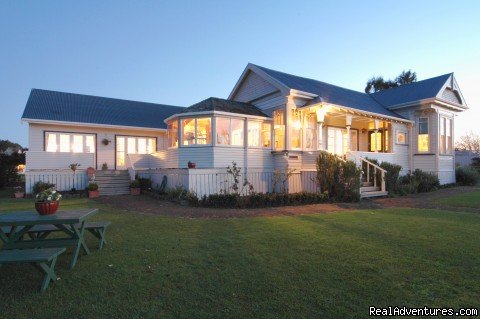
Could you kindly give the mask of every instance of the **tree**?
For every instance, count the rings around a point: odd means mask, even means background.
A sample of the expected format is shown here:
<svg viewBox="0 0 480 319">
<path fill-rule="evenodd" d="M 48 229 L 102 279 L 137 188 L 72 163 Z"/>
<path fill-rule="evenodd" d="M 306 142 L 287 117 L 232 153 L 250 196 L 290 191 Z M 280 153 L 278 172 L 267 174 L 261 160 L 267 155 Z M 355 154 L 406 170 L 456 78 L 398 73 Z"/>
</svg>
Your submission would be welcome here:
<svg viewBox="0 0 480 319">
<path fill-rule="evenodd" d="M 19 178 L 17 169 L 17 165 L 21 164 L 25 164 L 25 149 L 18 144 L 17 143 L 13 143 L 7 140 L 0 140 L 0 189 L 4 187 L 4 186 L 13 185 L 18 182 Z"/>
<path fill-rule="evenodd" d="M 399 76 L 396 77 L 395 80 L 386 80 L 381 76 L 377 77 L 373 77 L 367 81 L 365 89 L 365 93 L 369 94 L 372 93 L 397 87 L 406 84 L 412 83 L 417 81 L 417 77 L 415 72 L 409 71 L 402 71 Z"/>
<path fill-rule="evenodd" d="M 470 151 L 475 153 L 480 154 L 480 136 L 472 131 L 471 131 L 466 134 L 460 137 L 455 146 L 458 150 Z"/>
</svg>

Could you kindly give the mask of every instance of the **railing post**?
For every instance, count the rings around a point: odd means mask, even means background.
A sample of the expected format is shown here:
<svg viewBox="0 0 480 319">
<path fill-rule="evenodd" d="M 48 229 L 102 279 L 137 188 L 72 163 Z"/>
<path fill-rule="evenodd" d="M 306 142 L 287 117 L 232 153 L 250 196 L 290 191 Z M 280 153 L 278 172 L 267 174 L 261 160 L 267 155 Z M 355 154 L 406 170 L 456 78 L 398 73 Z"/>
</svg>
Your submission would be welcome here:
<svg viewBox="0 0 480 319">
<path fill-rule="evenodd" d="M 366 162 L 367 176 L 366 182 L 369 183 L 370 171 L 370 165 L 367 163 Z"/>
<path fill-rule="evenodd" d="M 374 165 L 374 177 L 373 175 L 374 179 L 374 187 L 377 187 L 377 169 Z"/>
<path fill-rule="evenodd" d="M 381 191 L 384 192 L 386 191 L 385 175 L 385 171 L 382 170 L 381 179 L 382 177 L 381 186 Z"/>
</svg>

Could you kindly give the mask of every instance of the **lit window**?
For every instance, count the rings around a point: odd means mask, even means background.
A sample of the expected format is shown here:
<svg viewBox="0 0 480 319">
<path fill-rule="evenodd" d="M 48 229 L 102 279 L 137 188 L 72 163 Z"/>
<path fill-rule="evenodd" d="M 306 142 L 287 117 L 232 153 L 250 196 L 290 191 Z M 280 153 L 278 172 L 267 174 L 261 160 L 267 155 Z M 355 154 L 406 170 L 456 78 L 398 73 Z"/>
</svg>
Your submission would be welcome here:
<svg viewBox="0 0 480 319">
<path fill-rule="evenodd" d="M 406 144 L 406 133 L 404 132 L 397 132 L 396 135 L 396 144 L 402 144 L 402 145 Z"/>
<path fill-rule="evenodd" d="M 389 140 L 388 130 L 386 129 L 381 129 L 376 133 L 373 131 L 369 132 L 369 151 L 372 152 L 387 152 L 389 148 Z"/>
<path fill-rule="evenodd" d="M 249 121 L 248 124 L 248 146 L 251 147 L 260 147 L 260 137 L 261 139 L 260 131 L 261 123 L 257 121 Z"/>
<path fill-rule="evenodd" d="M 69 152 L 71 151 L 70 146 L 70 135 L 64 134 L 60 134 L 60 152 Z"/>
<path fill-rule="evenodd" d="M 274 132 L 275 150 L 284 150 L 285 148 L 285 123 L 284 110 L 277 110 L 273 112 L 274 118 Z"/>
<path fill-rule="evenodd" d="M 75 135 L 73 136 L 73 140 L 72 151 L 75 153 L 81 153 L 84 151 L 83 136 L 81 135 Z"/>
<path fill-rule="evenodd" d="M 419 118 L 419 122 L 418 141 L 418 151 L 421 152 L 428 152 L 429 150 L 429 143 L 428 122 L 428 118 Z"/>
<path fill-rule="evenodd" d="M 137 140 L 138 146 L 138 154 L 146 154 L 147 152 L 147 140 L 144 138 L 140 138 Z"/>
<path fill-rule="evenodd" d="M 244 120 L 238 119 L 231 119 L 231 129 L 232 133 L 231 134 L 232 138 L 231 145 L 236 146 L 243 146 L 244 144 Z"/>
<path fill-rule="evenodd" d="M 151 154 L 156 152 L 156 139 L 154 138 L 149 138 L 147 141 L 147 150 L 148 154 Z"/>
<path fill-rule="evenodd" d="M 87 135 L 85 138 L 85 152 L 88 153 L 94 153 L 95 151 L 95 143 L 94 136 L 90 135 Z"/>
<path fill-rule="evenodd" d="M 348 151 L 348 147 L 347 143 L 350 139 L 350 151 L 357 151 L 358 139 L 358 131 L 351 129 L 350 132 L 350 137 L 348 135 L 346 129 L 339 128 L 333 127 L 328 127 L 327 132 L 327 150 L 331 153 L 339 155 L 345 155 Z"/>
<path fill-rule="evenodd" d="M 119 166 L 124 166 L 125 164 L 125 138 L 123 137 L 117 137 L 116 140 L 116 165 Z"/>
<path fill-rule="evenodd" d="M 315 114 L 313 113 L 309 113 L 306 118 L 305 137 L 305 148 L 308 149 L 314 149 L 315 145 L 315 128 L 316 124 L 315 119 Z"/>
<path fill-rule="evenodd" d="M 186 146 L 198 144 L 202 145 L 206 145 L 211 144 L 211 118 L 199 118 L 197 119 L 191 118 L 187 119 L 182 119 L 182 145 Z"/>
<path fill-rule="evenodd" d="M 262 123 L 262 143 L 263 147 L 268 148 L 272 147 L 271 146 L 271 124 L 269 123 Z"/>
<path fill-rule="evenodd" d="M 440 117 L 440 154 L 452 154 L 452 120 L 449 118 L 444 117 Z"/>
<path fill-rule="evenodd" d="M 218 117 L 216 119 L 216 141 L 217 145 L 230 145 L 230 119 L 226 118 Z"/>
<path fill-rule="evenodd" d="M 178 121 L 176 120 L 174 121 L 169 123 L 168 126 L 168 147 L 178 147 Z"/>
<path fill-rule="evenodd" d="M 300 120 L 301 115 L 300 111 L 296 110 L 292 111 L 292 126 L 290 131 L 291 133 L 290 140 L 291 144 L 291 148 L 296 149 L 300 149 L 301 147 L 301 129 L 302 125 L 301 124 L 301 118 Z"/>
<path fill-rule="evenodd" d="M 49 152 L 57 152 L 57 134 L 51 133 L 47 133 L 47 138 L 46 151 Z"/>
<path fill-rule="evenodd" d="M 130 138 L 127 138 L 127 154 L 136 154 L 136 138 L 132 137 L 128 137 Z"/>
</svg>

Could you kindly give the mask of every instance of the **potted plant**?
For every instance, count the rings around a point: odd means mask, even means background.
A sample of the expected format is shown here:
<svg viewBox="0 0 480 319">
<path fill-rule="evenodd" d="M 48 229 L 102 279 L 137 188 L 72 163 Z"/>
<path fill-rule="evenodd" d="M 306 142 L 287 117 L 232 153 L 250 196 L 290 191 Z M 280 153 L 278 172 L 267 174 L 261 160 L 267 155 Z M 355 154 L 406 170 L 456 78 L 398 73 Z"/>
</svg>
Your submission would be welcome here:
<svg viewBox="0 0 480 319">
<path fill-rule="evenodd" d="M 102 170 L 104 171 L 108 170 L 108 165 L 106 162 L 102 164 Z"/>
<path fill-rule="evenodd" d="M 25 196 L 25 192 L 23 187 L 22 186 L 18 186 L 14 188 L 14 194 L 15 198 L 23 198 Z"/>
<path fill-rule="evenodd" d="M 98 198 L 99 196 L 99 187 L 97 183 L 89 183 L 88 187 L 87 188 L 89 196 L 89 198 Z"/>
<path fill-rule="evenodd" d="M 141 191 L 140 185 L 140 181 L 137 179 L 136 179 L 130 182 L 130 189 L 131 195 L 140 195 Z"/>
<path fill-rule="evenodd" d="M 189 161 L 188 164 L 188 168 L 192 169 L 196 168 L 196 163 Z"/>
<path fill-rule="evenodd" d="M 93 177 L 95 173 L 95 168 L 91 167 L 88 167 L 87 169 L 87 173 L 88 177 Z"/>
<path fill-rule="evenodd" d="M 78 163 L 73 163 L 69 165 L 69 167 L 73 173 L 73 186 L 71 190 L 72 193 L 75 193 L 76 191 L 75 183 L 76 171 L 81 165 Z"/>
<path fill-rule="evenodd" d="M 35 208 L 40 215 L 48 215 L 53 214 L 57 211 L 59 204 L 59 200 L 61 199 L 62 195 L 53 188 L 49 188 L 39 193 L 35 196 Z"/>
</svg>

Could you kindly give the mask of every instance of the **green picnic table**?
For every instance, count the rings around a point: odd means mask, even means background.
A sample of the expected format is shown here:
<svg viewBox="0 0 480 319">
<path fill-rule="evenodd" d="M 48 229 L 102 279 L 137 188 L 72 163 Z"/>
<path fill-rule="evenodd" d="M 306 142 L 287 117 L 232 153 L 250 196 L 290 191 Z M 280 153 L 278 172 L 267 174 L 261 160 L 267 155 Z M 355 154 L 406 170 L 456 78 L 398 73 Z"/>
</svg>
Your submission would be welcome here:
<svg viewBox="0 0 480 319">
<path fill-rule="evenodd" d="M 70 211 L 60 211 L 52 215 L 40 215 L 35 211 L 15 212 L 0 214 L 0 239 L 4 244 L 2 248 L 3 250 L 36 248 L 61 247 L 74 246 L 74 251 L 70 265 L 70 269 L 74 267 L 76 263 L 82 247 L 86 254 L 90 253 L 84 239 L 86 220 L 99 212 L 97 208 L 92 209 L 85 209 Z M 27 235 L 31 228 L 40 225 L 52 225 L 65 236 L 61 238 L 48 238 L 45 236 L 27 238 Z M 5 232 L 6 227 L 10 230 Z"/>
</svg>

